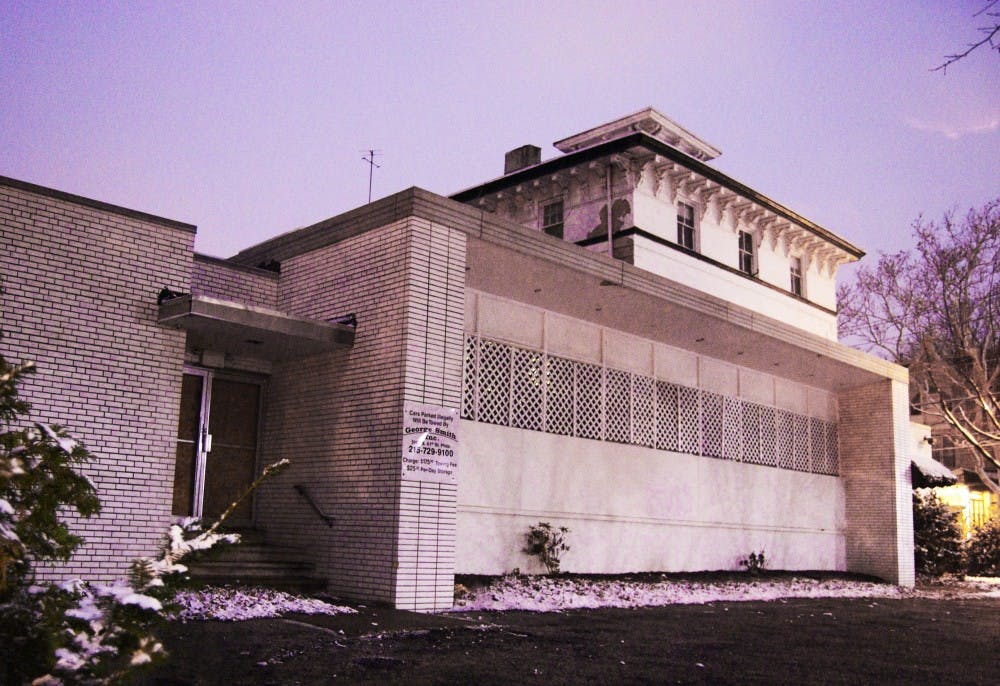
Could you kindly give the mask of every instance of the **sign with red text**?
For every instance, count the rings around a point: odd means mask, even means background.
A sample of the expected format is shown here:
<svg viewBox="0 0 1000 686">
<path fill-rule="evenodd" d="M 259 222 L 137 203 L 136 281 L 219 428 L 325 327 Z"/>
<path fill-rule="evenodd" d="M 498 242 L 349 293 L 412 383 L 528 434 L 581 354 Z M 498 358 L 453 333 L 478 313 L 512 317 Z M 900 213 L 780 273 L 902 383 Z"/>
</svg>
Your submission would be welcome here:
<svg viewBox="0 0 1000 686">
<path fill-rule="evenodd" d="M 424 481 L 442 483 L 457 483 L 458 453 L 458 410 L 406 401 L 404 405 L 402 459 L 402 479 L 407 480 Z"/>
</svg>

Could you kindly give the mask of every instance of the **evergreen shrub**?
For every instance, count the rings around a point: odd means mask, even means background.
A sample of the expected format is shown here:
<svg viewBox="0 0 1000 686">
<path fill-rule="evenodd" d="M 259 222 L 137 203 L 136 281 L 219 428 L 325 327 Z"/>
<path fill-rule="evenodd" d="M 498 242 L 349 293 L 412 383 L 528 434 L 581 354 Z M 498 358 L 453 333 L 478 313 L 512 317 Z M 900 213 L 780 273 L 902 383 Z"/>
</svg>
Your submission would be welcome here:
<svg viewBox="0 0 1000 686">
<path fill-rule="evenodd" d="M 978 575 L 1000 575 L 1000 516 L 995 516 L 975 529 L 967 545 L 967 568 L 969 574 Z"/>
<path fill-rule="evenodd" d="M 964 569 L 963 539 L 957 515 L 932 492 L 913 491 L 913 515 L 915 567 L 917 573 L 930 576 L 940 576 L 950 573 L 962 573 Z"/>
</svg>

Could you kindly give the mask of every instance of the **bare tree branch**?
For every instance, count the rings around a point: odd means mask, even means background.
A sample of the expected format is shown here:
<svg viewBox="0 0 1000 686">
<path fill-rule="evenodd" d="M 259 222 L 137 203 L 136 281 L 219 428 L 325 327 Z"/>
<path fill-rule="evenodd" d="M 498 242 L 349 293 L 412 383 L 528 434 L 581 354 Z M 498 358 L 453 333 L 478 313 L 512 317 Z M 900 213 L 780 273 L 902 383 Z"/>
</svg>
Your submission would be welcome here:
<svg viewBox="0 0 1000 686">
<path fill-rule="evenodd" d="M 839 330 L 845 341 L 909 367 L 914 408 L 926 416 L 939 419 L 952 428 L 952 438 L 969 447 L 976 463 L 971 467 L 991 489 L 1000 492 L 1000 352 L 1000 197 L 960 218 L 949 212 L 938 223 L 918 219 L 913 225 L 914 249 L 880 256 L 876 264 L 858 269 L 854 284 L 838 289 Z"/>
<path fill-rule="evenodd" d="M 962 52 L 945 56 L 945 62 L 930 70 L 946 72 L 948 66 L 966 57 L 977 48 L 988 44 L 990 48 L 1000 52 L 1000 43 L 993 42 L 1000 30 L 1000 12 L 987 11 L 997 4 L 998 0 L 992 0 L 972 16 L 977 17 L 983 15 L 995 19 L 992 25 L 980 27 L 976 30 L 986 35 L 980 40 L 969 44 L 966 50 Z"/>
</svg>

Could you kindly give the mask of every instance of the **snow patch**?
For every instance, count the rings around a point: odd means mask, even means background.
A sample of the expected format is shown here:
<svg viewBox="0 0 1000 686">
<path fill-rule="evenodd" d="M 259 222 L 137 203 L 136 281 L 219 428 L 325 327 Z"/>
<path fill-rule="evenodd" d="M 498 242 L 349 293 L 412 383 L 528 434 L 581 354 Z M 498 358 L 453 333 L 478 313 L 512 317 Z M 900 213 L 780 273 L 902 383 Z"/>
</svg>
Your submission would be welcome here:
<svg viewBox="0 0 1000 686">
<path fill-rule="evenodd" d="M 505 576 L 456 600 L 453 612 L 518 610 L 542 612 L 555 612 L 568 609 L 629 608 L 682 604 L 703 604 L 716 602 L 768 601 L 786 598 L 892 598 L 907 597 L 913 593 L 888 584 L 837 579 L 816 580 L 808 578 L 768 579 L 740 581 L 706 582 L 664 579 L 660 581 L 602 580 L 536 576 Z"/>
<path fill-rule="evenodd" d="M 159 612 L 162 608 L 161 602 L 157 599 L 152 597 L 135 591 L 130 585 L 121 582 L 117 582 L 111 585 L 107 585 L 97 586 L 96 591 L 99 596 L 112 596 L 119 605 L 134 605 L 143 609 Z"/>
<path fill-rule="evenodd" d="M 225 587 L 209 587 L 199 590 L 181 590 L 174 599 L 180 608 L 173 617 L 182 621 L 193 620 L 239 621 L 257 618 L 276 617 L 285 613 L 324 614 L 331 615 L 357 613 L 353 608 L 334 605 L 315 598 L 307 598 L 271 589 L 257 588 L 240 589 Z"/>
<path fill-rule="evenodd" d="M 40 423 L 36 423 L 36 426 L 42 431 L 64 451 L 68 454 L 72 453 L 78 446 L 78 442 L 73 439 L 66 436 L 62 436 L 48 424 Z"/>
</svg>

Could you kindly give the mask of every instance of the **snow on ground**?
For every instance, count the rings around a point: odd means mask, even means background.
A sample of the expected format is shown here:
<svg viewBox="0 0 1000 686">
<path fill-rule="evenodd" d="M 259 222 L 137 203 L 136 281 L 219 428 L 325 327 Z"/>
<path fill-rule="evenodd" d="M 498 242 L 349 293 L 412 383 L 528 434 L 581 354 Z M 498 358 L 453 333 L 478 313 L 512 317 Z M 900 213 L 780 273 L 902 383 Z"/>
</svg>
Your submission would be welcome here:
<svg viewBox="0 0 1000 686">
<path fill-rule="evenodd" d="M 517 610 L 551 612 L 579 608 L 595 608 L 606 607 L 629 608 L 675 604 L 701 604 L 715 602 L 768 601 L 788 598 L 873 598 L 940 597 L 944 594 L 959 592 L 966 597 L 1000 597 L 1000 579 L 994 585 L 986 580 L 959 582 L 941 587 L 948 590 L 911 590 L 887 584 L 834 578 L 820 580 L 803 577 L 754 579 L 704 582 L 665 578 L 659 581 L 647 581 L 510 575 L 499 578 L 485 586 L 464 592 L 457 598 L 453 612 Z M 963 584 L 958 592 L 954 584 Z"/>
<path fill-rule="evenodd" d="M 492 579 L 488 584 L 468 590 L 458 586 L 453 612 L 498 611 L 519 610 L 541 612 L 557 612 L 571 609 L 630 608 L 679 604 L 701 604 L 717 602 L 768 601 L 791 598 L 1000 598 L 1000 578 L 974 577 L 923 582 L 915 589 L 904 589 L 890 584 L 833 578 L 819 579 L 804 577 L 757 578 L 751 577 L 722 580 L 695 581 L 668 577 L 652 581 L 629 579 L 591 579 L 571 577 L 525 576 L 510 575 Z M 178 608 L 171 617 L 180 621 L 197 620 L 241 621 L 249 619 L 280 616 L 285 613 L 330 614 L 357 613 L 352 608 L 265 588 L 206 587 L 198 590 L 183 590 L 174 598 Z"/>
<path fill-rule="evenodd" d="M 315 598 L 306 598 L 271 589 L 255 588 L 206 587 L 198 590 L 181 590 L 174 599 L 179 607 L 173 617 L 181 621 L 198 620 L 240 621 L 254 618 L 275 617 L 291 612 L 332 615 L 357 612 L 352 608 L 334 605 Z"/>
</svg>

